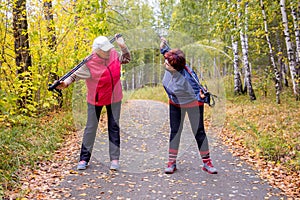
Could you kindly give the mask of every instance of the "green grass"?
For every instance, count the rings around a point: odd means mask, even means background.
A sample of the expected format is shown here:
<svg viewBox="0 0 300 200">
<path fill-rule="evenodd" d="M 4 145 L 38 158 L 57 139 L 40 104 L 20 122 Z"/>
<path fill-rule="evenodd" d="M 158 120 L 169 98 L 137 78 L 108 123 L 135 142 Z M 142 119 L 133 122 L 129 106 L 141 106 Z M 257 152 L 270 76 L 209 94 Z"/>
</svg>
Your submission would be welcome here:
<svg viewBox="0 0 300 200">
<path fill-rule="evenodd" d="M 61 144 L 65 135 L 68 131 L 74 131 L 72 124 L 73 124 L 71 112 L 61 112 L 57 113 L 49 113 L 49 116 L 45 116 L 40 118 L 24 118 L 21 123 L 9 124 L 1 124 L 0 131 L 0 179 L 1 183 L 0 188 L 0 196 L 3 195 L 4 191 L 13 187 L 16 187 L 19 181 L 18 171 L 21 165 L 28 165 L 34 167 L 35 162 L 44 160 L 51 159 L 53 153 Z"/>
<path fill-rule="evenodd" d="M 167 103 L 168 102 L 168 98 L 166 93 L 162 85 L 161 85 L 154 87 L 150 87 L 146 86 L 142 88 L 131 91 L 128 91 L 124 92 L 124 97 L 123 101 L 125 102 L 126 100 L 135 99 L 146 99 L 159 101 Z"/>
</svg>

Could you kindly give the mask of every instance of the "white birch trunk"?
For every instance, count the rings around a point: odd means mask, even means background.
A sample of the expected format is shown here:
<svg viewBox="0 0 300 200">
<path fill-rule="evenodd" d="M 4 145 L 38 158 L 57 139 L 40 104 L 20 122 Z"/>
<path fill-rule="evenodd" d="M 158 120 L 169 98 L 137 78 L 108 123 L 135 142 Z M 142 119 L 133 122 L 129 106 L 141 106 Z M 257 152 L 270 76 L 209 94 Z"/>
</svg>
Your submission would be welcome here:
<svg viewBox="0 0 300 200">
<path fill-rule="evenodd" d="M 275 62 L 274 55 L 272 48 L 272 45 L 269 36 L 268 26 L 267 21 L 267 17 L 265 12 L 265 8 L 264 5 L 263 0 L 260 0 L 260 1 L 262 12 L 264 24 L 265 34 L 269 49 L 270 58 L 273 69 L 275 76 L 275 83 L 276 97 L 276 101 L 279 105 L 280 103 L 280 95 L 281 91 L 280 82 L 280 75 L 278 71 L 278 69 Z"/>
<path fill-rule="evenodd" d="M 292 45 L 289 32 L 288 21 L 285 4 L 285 0 L 280 0 L 280 4 L 282 17 L 282 21 L 284 28 L 284 32 L 286 44 L 287 53 L 288 57 L 289 66 L 292 80 L 293 86 L 293 91 L 296 97 L 296 100 L 299 100 L 299 79 L 297 75 L 297 71 L 295 62 L 294 53 L 292 46 Z"/>
<path fill-rule="evenodd" d="M 300 61 L 300 32 L 298 23 L 297 12 L 295 8 L 291 4 L 291 8 L 293 20 L 295 33 L 296 45 L 296 63 L 299 63 Z"/>
<path fill-rule="evenodd" d="M 237 95 L 242 93 L 242 84 L 240 74 L 239 67 L 239 63 L 238 46 L 238 41 L 235 41 L 233 34 L 231 37 L 232 43 L 233 54 L 234 60 L 233 59 L 234 76 L 234 93 Z"/>
<path fill-rule="evenodd" d="M 274 33 L 276 34 L 276 40 L 278 51 L 278 57 L 277 55 L 278 59 L 277 62 L 280 70 L 280 74 L 281 80 L 283 81 L 283 85 L 280 81 L 280 86 L 282 90 L 284 84 L 284 86 L 288 87 L 287 72 L 287 67 L 283 60 L 283 55 L 282 46 L 279 34 L 278 32 Z"/>
<path fill-rule="evenodd" d="M 234 36 L 234 33 L 232 33 L 231 38 L 232 45 L 233 57 L 233 63 L 234 81 L 234 93 L 235 95 L 239 95 L 243 93 L 242 88 L 242 84 L 240 72 L 239 67 L 239 59 L 238 46 L 238 42 Z M 234 20 L 234 24 L 233 22 L 234 30 L 236 27 L 236 20 Z M 230 0 L 227 0 L 228 5 L 230 5 Z M 233 19 L 235 19 L 235 16 L 232 16 Z"/>
<path fill-rule="evenodd" d="M 256 100 L 256 97 L 253 90 L 251 79 L 251 71 L 248 56 L 248 51 L 247 49 L 248 47 L 246 33 L 243 33 L 243 32 L 242 28 L 240 31 L 241 45 L 242 47 L 243 61 L 245 72 L 245 79 L 247 87 L 247 91 L 251 100 Z M 244 30 L 247 30 L 248 26 L 248 25 L 246 22 L 244 25 Z M 247 4 L 246 2 L 245 13 L 247 13 L 248 2 Z M 247 20 L 244 21 L 247 22 Z"/>
</svg>

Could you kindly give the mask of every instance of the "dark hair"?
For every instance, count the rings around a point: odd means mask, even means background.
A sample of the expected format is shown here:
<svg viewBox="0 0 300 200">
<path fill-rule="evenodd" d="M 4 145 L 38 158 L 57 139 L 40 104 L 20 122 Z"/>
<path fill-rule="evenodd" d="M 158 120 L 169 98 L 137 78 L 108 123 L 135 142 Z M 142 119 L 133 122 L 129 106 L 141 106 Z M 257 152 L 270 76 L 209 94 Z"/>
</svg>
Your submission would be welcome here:
<svg viewBox="0 0 300 200">
<path fill-rule="evenodd" d="M 184 69 L 185 65 L 186 65 L 186 61 L 184 53 L 179 49 L 173 49 L 164 54 L 165 59 L 169 62 L 169 63 L 175 70 L 179 71 L 183 69 Z"/>
</svg>

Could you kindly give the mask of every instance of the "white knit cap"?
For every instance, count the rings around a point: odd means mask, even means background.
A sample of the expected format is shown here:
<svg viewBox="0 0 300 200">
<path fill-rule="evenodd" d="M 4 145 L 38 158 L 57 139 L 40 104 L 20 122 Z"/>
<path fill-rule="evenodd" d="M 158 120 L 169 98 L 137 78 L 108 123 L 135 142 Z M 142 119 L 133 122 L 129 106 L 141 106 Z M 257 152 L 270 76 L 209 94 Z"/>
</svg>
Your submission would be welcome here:
<svg viewBox="0 0 300 200">
<path fill-rule="evenodd" d="M 92 46 L 92 50 L 100 49 L 104 51 L 107 51 L 114 47 L 110 42 L 107 37 L 103 36 L 101 36 L 97 37 L 94 41 Z"/>
</svg>

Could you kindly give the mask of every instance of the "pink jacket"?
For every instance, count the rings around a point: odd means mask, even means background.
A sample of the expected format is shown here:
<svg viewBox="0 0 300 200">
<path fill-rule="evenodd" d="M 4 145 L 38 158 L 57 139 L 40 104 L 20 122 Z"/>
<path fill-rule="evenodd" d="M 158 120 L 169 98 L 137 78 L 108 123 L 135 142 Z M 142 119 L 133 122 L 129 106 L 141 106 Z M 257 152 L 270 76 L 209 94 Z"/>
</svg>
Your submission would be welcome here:
<svg viewBox="0 0 300 200">
<path fill-rule="evenodd" d="M 121 64 L 119 60 L 119 56 L 115 49 L 110 50 L 110 60 L 105 60 L 101 58 L 94 52 L 92 57 L 86 64 L 90 72 L 91 76 L 90 78 L 86 79 L 87 91 L 88 89 L 87 98 L 87 102 L 93 105 L 99 106 L 108 105 L 117 102 L 121 101 L 123 96 L 122 92 L 122 88 L 120 79 L 121 73 Z"/>
</svg>

